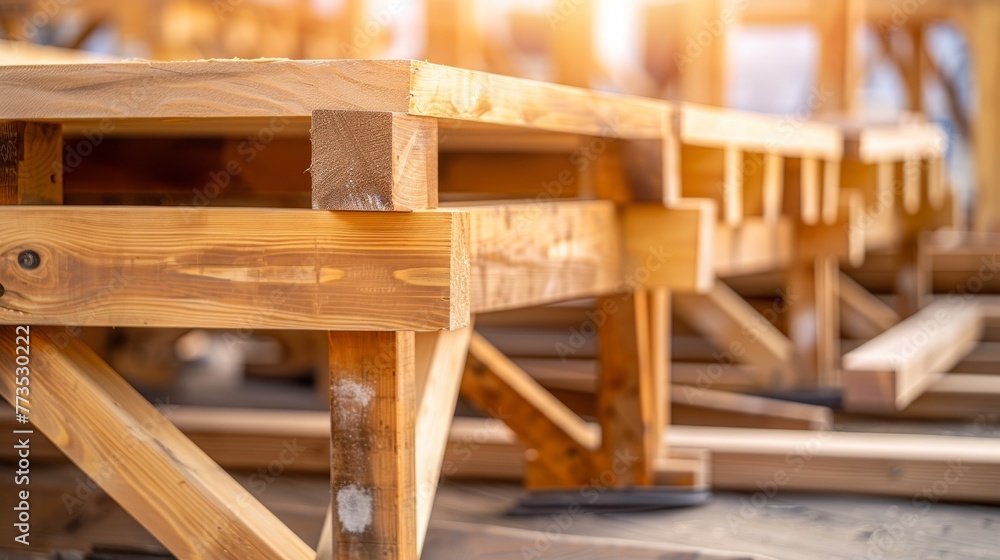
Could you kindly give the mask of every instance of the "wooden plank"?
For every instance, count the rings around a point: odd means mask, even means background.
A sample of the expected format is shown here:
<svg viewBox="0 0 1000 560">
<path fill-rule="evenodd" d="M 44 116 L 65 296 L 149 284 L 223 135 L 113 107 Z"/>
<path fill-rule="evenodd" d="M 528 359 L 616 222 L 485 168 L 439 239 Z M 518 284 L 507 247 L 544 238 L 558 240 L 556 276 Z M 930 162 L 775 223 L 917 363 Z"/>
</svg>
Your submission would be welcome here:
<svg viewBox="0 0 1000 560">
<path fill-rule="evenodd" d="M 789 293 L 795 298 L 789 307 L 788 326 L 789 337 L 794 345 L 798 376 L 797 383 L 802 386 L 834 387 L 839 385 L 840 359 L 840 348 L 839 266 L 836 256 L 820 255 L 801 262 L 789 271 Z"/>
<path fill-rule="evenodd" d="M 414 334 L 410 332 L 329 332 L 330 372 L 332 517 L 334 557 L 375 558 L 409 558 L 417 556 L 417 494 L 415 476 L 415 426 L 416 414 L 414 356 Z"/>
<path fill-rule="evenodd" d="M 771 115 L 700 105 L 692 103 L 682 103 L 680 111 L 680 140 L 683 144 L 718 148 L 729 146 L 751 152 L 774 153 L 784 156 L 799 157 L 809 156 L 822 159 L 840 159 L 843 152 L 843 135 L 834 125 L 814 121 L 795 123 L 802 126 L 790 127 L 784 118 Z"/>
<path fill-rule="evenodd" d="M 948 370 L 975 346 L 982 333 L 982 316 L 975 302 L 959 297 L 936 301 L 876 338 L 844 355 L 843 392 L 844 409 L 854 411 L 892 411 L 904 408 L 940 377 L 940 373 Z"/>
<path fill-rule="evenodd" d="M 819 220 L 820 214 L 820 191 L 819 160 L 811 157 L 806 157 L 801 159 L 801 175 L 800 184 L 801 192 L 800 196 L 801 214 L 801 219 L 805 224 L 810 225 L 816 224 Z"/>
<path fill-rule="evenodd" d="M 59 448 L 177 557 L 189 558 L 314 558 L 314 552 L 188 439 L 79 340 L 59 328 L 32 327 L 30 331 L 30 403 L 18 402 L 29 409 L 32 426 L 59 444 Z M 16 334 L 13 326 L 0 327 L 0 362 L 6 370 L 14 372 Z M 0 379 L 0 391 L 9 402 L 15 402 L 14 374 Z"/>
<path fill-rule="evenodd" d="M 862 339 L 873 339 L 900 322 L 900 317 L 892 308 L 841 271 L 838 280 L 839 288 L 838 295 L 840 302 L 840 321 L 842 330 L 849 336 Z"/>
<path fill-rule="evenodd" d="M 764 375 L 773 380 L 780 380 L 789 373 L 794 350 L 791 342 L 766 319 L 730 288 L 718 281 L 711 291 L 704 295 L 692 294 L 675 294 L 674 305 L 680 315 L 723 352 L 730 352 L 741 362 L 758 366 Z"/>
<path fill-rule="evenodd" d="M 783 491 L 852 493 L 903 497 L 924 505 L 946 497 L 950 501 L 999 503 L 1000 499 L 1000 450 L 992 438 L 924 435 L 838 432 L 819 430 L 785 430 L 672 426 L 663 443 L 677 453 L 691 449 L 708 449 L 711 457 L 712 485 L 714 489 L 759 492 L 762 485 L 775 484 Z M 514 479 L 518 477 L 523 451 L 510 431 L 501 426 L 487 425 L 482 420 L 463 418 L 453 424 L 448 459 L 456 461 L 452 477 Z M 471 449 L 471 442 L 477 442 L 478 447 Z"/>
<path fill-rule="evenodd" d="M 833 224 L 837 221 L 839 208 L 840 176 L 840 169 L 841 165 L 839 161 L 829 160 L 823 161 L 823 179 L 822 190 L 821 213 L 824 224 Z"/>
<path fill-rule="evenodd" d="M 409 113 L 415 115 L 493 123 L 547 130 L 578 133 L 607 138 L 661 139 L 665 132 L 662 124 L 674 109 L 667 102 L 597 92 L 563 86 L 436 65 L 413 61 L 410 85 Z"/>
<path fill-rule="evenodd" d="M 919 211 L 922 199 L 921 184 L 921 175 L 920 160 L 913 158 L 909 158 L 902 163 L 902 188 L 903 208 L 907 214 L 915 214 Z"/>
<path fill-rule="evenodd" d="M 557 203 L 520 203 L 514 204 L 446 207 L 443 211 L 469 214 L 470 237 L 476 241 L 470 244 L 472 309 L 477 313 L 522 307 L 610 293 L 622 282 L 621 267 L 622 261 L 619 218 L 613 203 L 604 201 L 570 201 Z"/>
<path fill-rule="evenodd" d="M 0 103 L 0 119 L 44 120 L 48 119 L 97 121 L 104 119 L 195 119 L 211 117 L 244 118 L 309 117 L 315 109 L 340 109 L 407 112 L 411 68 L 409 61 L 293 61 L 282 59 L 234 60 L 183 62 L 136 61 L 104 63 L 57 64 L 42 66 L 11 66 L 0 68 L 0 80 L 8 93 Z M 87 90 L 89 95 L 82 97 L 73 91 Z"/>
<path fill-rule="evenodd" d="M 27 122 L 0 122 L 0 204 L 61 204 L 63 199 L 62 142 L 61 126 L 59 124 Z"/>
<path fill-rule="evenodd" d="M 763 174 L 763 216 L 770 224 L 778 221 L 781 213 L 784 184 L 784 164 L 779 154 L 769 152 L 765 154 Z"/>
<path fill-rule="evenodd" d="M 695 447 L 709 449 L 712 459 L 712 480 L 714 489 L 760 492 L 760 484 L 779 483 L 782 491 L 827 492 L 899 496 L 924 505 L 945 498 L 949 501 L 1000 502 L 1000 450 L 992 438 L 949 436 L 786 430 L 766 430 L 683 426 L 673 429 L 666 440 L 673 448 Z"/>
<path fill-rule="evenodd" d="M 680 425 L 777 429 L 812 430 L 830 429 L 833 424 L 833 413 L 831 408 L 718 390 L 678 385 L 674 385 L 671 391 L 673 422 Z"/>
<path fill-rule="evenodd" d="M 436 208 L 438 201 L 438 133 L 436 120 L 395 113 L 360 111 L 320 111 L 312 112 L 311 143 L 312 207 L 316 209 L 341 210 L 409 211 Z"/>
<path fill-rule="evenodd" d="M 460 328 L 468 323 L 466 215 L 453 212 L 372 215 L 272 209 L 193 209 L 142 207 L 84 208 L 0 207 L 0 253 L 10 256 L 0 263 L 6 293 L 0 300 L 0 320 L 9 324 L 68 324 L 86 326 L 160 326 L 228 328 L 296 328 L 384 330 Z M 19 266 L 16 257 L 24 250 L 37 251 L 41 264 L 32 270 Z"/>
<path fill-rule="evenodd" d="M 600 447 L 600 435 L 476 332 L 470 341 L 469 356 L 461 387 L 461 395 L 484 412 L 509 425 L 532 453 L 527 455 L 529 476 L 526 482 L 529 488 L 564 488 L 583 484 L 600 469 L 595 469 L 593 452 Z"/>
<path fill-rule="evenodd" d="M 602 441 L 601 452 L 608 464 L 617 464 L 620 468 L 612 470 L 613 486 L 650 485 L 653 477 L 654 460 L 660 455 L 660 441 L 654 438 L 661 430 L 653 427 L 663 420 L 657 409 L 666 405 L 665 401 L 655 402 L 657 389 L 652 366 L 649 332 L 649 296 L 643 289 L 632 293 L 601 298 L 597 307 L 606 314 L 598 324 L 600 374 L 596 396 L 597 406 L 596 412 L 601 428 Z"/>
<path fill-rule="evenodd" d="M 724 155 L 723 192 L 723 213 L 725 222 L 731 226 L 736 226 L 743 220 L 744 206 L 744 174 L 743 153 L 732 146 L 725 148 Z"/>
<path fill-rule="evenodd" d="M 948 373 L 930 386 L 908 406 L 894 415 L 909 418 L 956 419 L 970 419 L 976 422 L 985 422 L 1000 410 L 1000 375 L 976 373 Z"/>
<path fill-rule="evenodd" d="M 425 368 L 417 373 L 419 383 L 417 398 L 418 408 L 415 421 L 416 439 L 415 459 L 417 504 L 417 552 L 422 550 L 434 502 L 449 432 L 465 366 L 472 330 L 472 325 L 460 330 L 415 334 L 417 368 Z"/>
<path fill-rule="evenodd" d="M 634 204 L 626 207 L 622 214 L 626 253 L 624 286 L 660 287 L 683 292 L 703 292 L 710 288 L 714 280 L 713 265 L 713 251 L 715 228 L 715 205 L 713 201 L 698 199 L 681 199 L 670 209 L 658 204 Z"/>
<path fill-rule="evenodd" d="M 791 218 L 782 216 L 772 223 L 765 218 L 747 217 L 738 227 L 731 227 L 721 222 L 716 224 L 713 257 L 715 274 L 720 277 L 740 276 L 784 269 L 788 267 L 793 257 L 794 228 Z"/>
</svg>

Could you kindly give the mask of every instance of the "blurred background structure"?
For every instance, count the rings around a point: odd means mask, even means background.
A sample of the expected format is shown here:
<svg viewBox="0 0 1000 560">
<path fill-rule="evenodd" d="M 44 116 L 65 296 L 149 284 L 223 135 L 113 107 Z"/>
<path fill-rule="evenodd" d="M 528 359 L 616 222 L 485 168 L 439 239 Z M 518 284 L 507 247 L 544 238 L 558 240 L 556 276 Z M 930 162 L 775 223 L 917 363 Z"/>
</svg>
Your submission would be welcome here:
<svg viewBox="0 0 1000 560">
<path fill-rule="evenodd" d="M 1000 181 L 1000 113 L 984 100 L 1000 97 L 1000 60 L 995 43 L 1000 27 L 1000 4 L 991 0 L 645 0 L 221 0 L 1 0 L 0 28 L 7 39 L 95 52 L 111 56 L 165 60 L 274 57 L 302 59 L 341 58 L 409 58 L 572 85 L 795 116 L 862 117 L 868 122 L 925 119 L 941 124 L 950 135 L 949 172 L 960 201 L 980 231 L 1000 228 L 1000 197 L 991 186 Z M 972 209 L 972 192 L 980 193 Z"/>
</svg>

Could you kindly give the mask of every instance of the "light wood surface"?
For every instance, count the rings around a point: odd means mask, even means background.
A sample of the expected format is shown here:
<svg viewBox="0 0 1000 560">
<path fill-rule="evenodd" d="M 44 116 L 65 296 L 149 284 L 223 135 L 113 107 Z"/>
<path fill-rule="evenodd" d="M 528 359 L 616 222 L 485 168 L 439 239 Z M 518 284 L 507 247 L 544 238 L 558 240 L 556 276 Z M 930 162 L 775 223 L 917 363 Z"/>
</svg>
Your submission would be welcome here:
<svg viewBox="0 0 1000 560">
<path fill-rule="evenodd" d="M 185 436 L 81 342 L 61 327 L 33 327 L 30 331 L 30 393 L 28 406 L 33 428 L 47 435 L 59 448 L 175 555 L 186 558 L 280 558 L 313 559 L 314 552 Z M 15 327 L 0 327 L 0 361 L 8 371 L 15 371 Z M 15 389 L 13 373 L 0 380 L 0 391 L 8 402 L 14 402 Z"/>
<path fill-rule="evenodd" d="M 404 329 L 435 330 L 468 324 L 467 262 L 460 258 L 466 246 L 465 215 L 453 212 L 378 215 L 378 220 L 361 213 L 330 213 L 305 210 L 125 207 L 94 208 L 72 207 L 0 207 L 0 254 L 6 294 L 0 301 L 0 320 L 8 323 L 227 328 L 294 328 L 398 330 Z M 16 256 L 25 249 L 36 250 L 41 262 L 36 269 L 19 267 Z"/>
<path fill-rule="evenodd" d="M 397 113 L 354 111 L 314 111 L 312 115 L 311 144 L 312 205 L 314 209 L 338 210 L 403 211 L 437 208 L 438 202 L 438 133 L 436 120 Z"/>
<path fill-rule="evenodd" d="M 891 411 L 903 409 L 926 389 L 940 379 L 942 372 L 947 371 L 975 346 L 982 334 L 982 313 L 974 300 L 957 296 L 936 301 L 876 338 L 849 352 L 843 356 L 844 373 L 843 380 L 845 409 L 863 411 Z"/>
</svg>

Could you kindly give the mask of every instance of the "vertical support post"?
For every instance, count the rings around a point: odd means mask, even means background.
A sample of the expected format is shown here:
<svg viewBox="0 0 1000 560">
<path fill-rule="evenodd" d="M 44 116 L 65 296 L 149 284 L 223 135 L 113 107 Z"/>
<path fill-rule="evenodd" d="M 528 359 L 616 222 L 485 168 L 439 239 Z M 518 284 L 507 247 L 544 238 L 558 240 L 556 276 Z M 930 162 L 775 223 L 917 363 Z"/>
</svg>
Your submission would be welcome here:
<svg viewBox="0 0 1000 560">
<path fill-rule="evenodd" d="M 597 311 L 606 313 L 606 320 L 599 326 L 600 362 L 601 368 L 599 389 L 597 397 L 598 417 L 602 430 L 602 445 L 600 453 L 604 455 L 604 462 L 614 474 L 617 486 L 651 484 L 653 479 L 653 467 L 662 443 L 652 439 L 657 430 L 651 428 L 658 420 L 654 401 L 655 393 L 651 363 L 649 329 L 649 294 L 642 288 L 633 292 L 600 298 Z"/>
<path fill-rule="evenodd" d="M 417 556 L 417 528 L 415 470 L 415 341 L 413 332 L 330 332 L 330 366 L 332 528 L 334 535 L 335 558 L 413 558 Z"/>
<path fill-rule="evenodd" d="M 789 281 L 789 295 L 795 299 L 789 307 L 789 336 L 798 352 L 800 377 L 800 383 L 822 387 L 834 387 L 839 381 L 840 338 L 839 319 L 839 266 L 837 257 L 830 255 L 817 255 L 813 261 L 800 263 L 791 270 Z"/>
</svg>

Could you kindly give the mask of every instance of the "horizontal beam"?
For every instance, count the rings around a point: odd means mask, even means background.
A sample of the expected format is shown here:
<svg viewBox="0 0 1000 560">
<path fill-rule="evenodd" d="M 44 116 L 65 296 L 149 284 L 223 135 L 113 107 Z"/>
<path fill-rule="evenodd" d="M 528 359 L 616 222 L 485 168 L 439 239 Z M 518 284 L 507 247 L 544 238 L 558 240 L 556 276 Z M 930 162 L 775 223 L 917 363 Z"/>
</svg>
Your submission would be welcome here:
<svg viewBox="0 0 1000 560">
<path fill-rule="evenodd" d="M 0 277 L 6 291 L 0 299 L 0 323 L 96 326 L 128 326 L 358 330 L 434 330 L 460 328 L 469 322 L 466 215 L 452 212 L 430 212 L 407 214 L 339 213 L 309 210 L 152 207 L 0 207 Z M 19 265 L 18 256 L 33 250 L 39 259 L 36 268 Z"/>
<path fill-rule="evenodd" d="M 774 153 L 785 156 L 800 157 L 807 155 L 821 159 L 840 160 L 843 152 L 843 136 L 836 126 L 818 122 L 797 122 L 792 125 L 787 118 L 750 112 L 684 103 L 680 111 L 680 139 L 683 144 L 710 147 L 731 147 L 751 152 Z"/>
<path fill-rule="evenodd" d="M 692 449 L 707 449 L 711 455 L 712 488 L 722 490 L 759 491 L 763 485 L 780 484 L 781 491 L 828 492 L 897 496 L 929 501 L 946 498 L 950 501 L 964 501 L 1000 503 L 1000 448 L 989 438 L 900 434 L 856 433 L 807 430 L 772 430 L 684 426 L 672 426 L 663 439 L 672 454 L 681 454 Z M 523 469 L 523 451 L 512 432 L 503 425 L 477 419 L 459 418 L 454 422 L 446 463 L 451 465 L 451 477 L 517 479 Z M 942 483 L 947 483 L 945 496 L 937 492 Z"/>
<path fill-rule="evenodd" d="M 715 279 L 713 268 L 713 259 L 716 207 L 714 201 L 703 199 L 679 199 L 670 209 L 658 204 L 634 204 L 625 207 L 622 214 L 626 253 L 624 274 L 620 282 L 621 287 L 636 286 L 667 288 L 679 292 L 704 292 L 710 290 Z"/>
<path fill-rule="evenodd" d="M 556 203 L 520 203 L 446 207 L 441 211 L 465 213 L 469 214 L 472 311 L 476 313 L 523 307 L 614 292 L 622 284 L 620 223 L 614 204 L 606 201 L 569 201 Z"/>
<path fill-rule="evenodd" d="M 584 134 L 608 138 L 657 139 L 675 133 L 669 125 L 674 107 L 668 103 L 645 98 L 616 95 L 528 80 L 414 61 L 410 86 L 409 112 L 414 115 L 492 123 L 546 130 Z"/>
<path fill-rule="evenodd" d="M 949 298 L 936 301 L 882 334 L 843 356 L 843 395 L 844 409 L 852 411 L 893 411 L 903 409 L 954 365 L 976 345 L 981 337 L 983 325 L 982 315 L 978 305 L 967 298 Z"/>
</svg>

